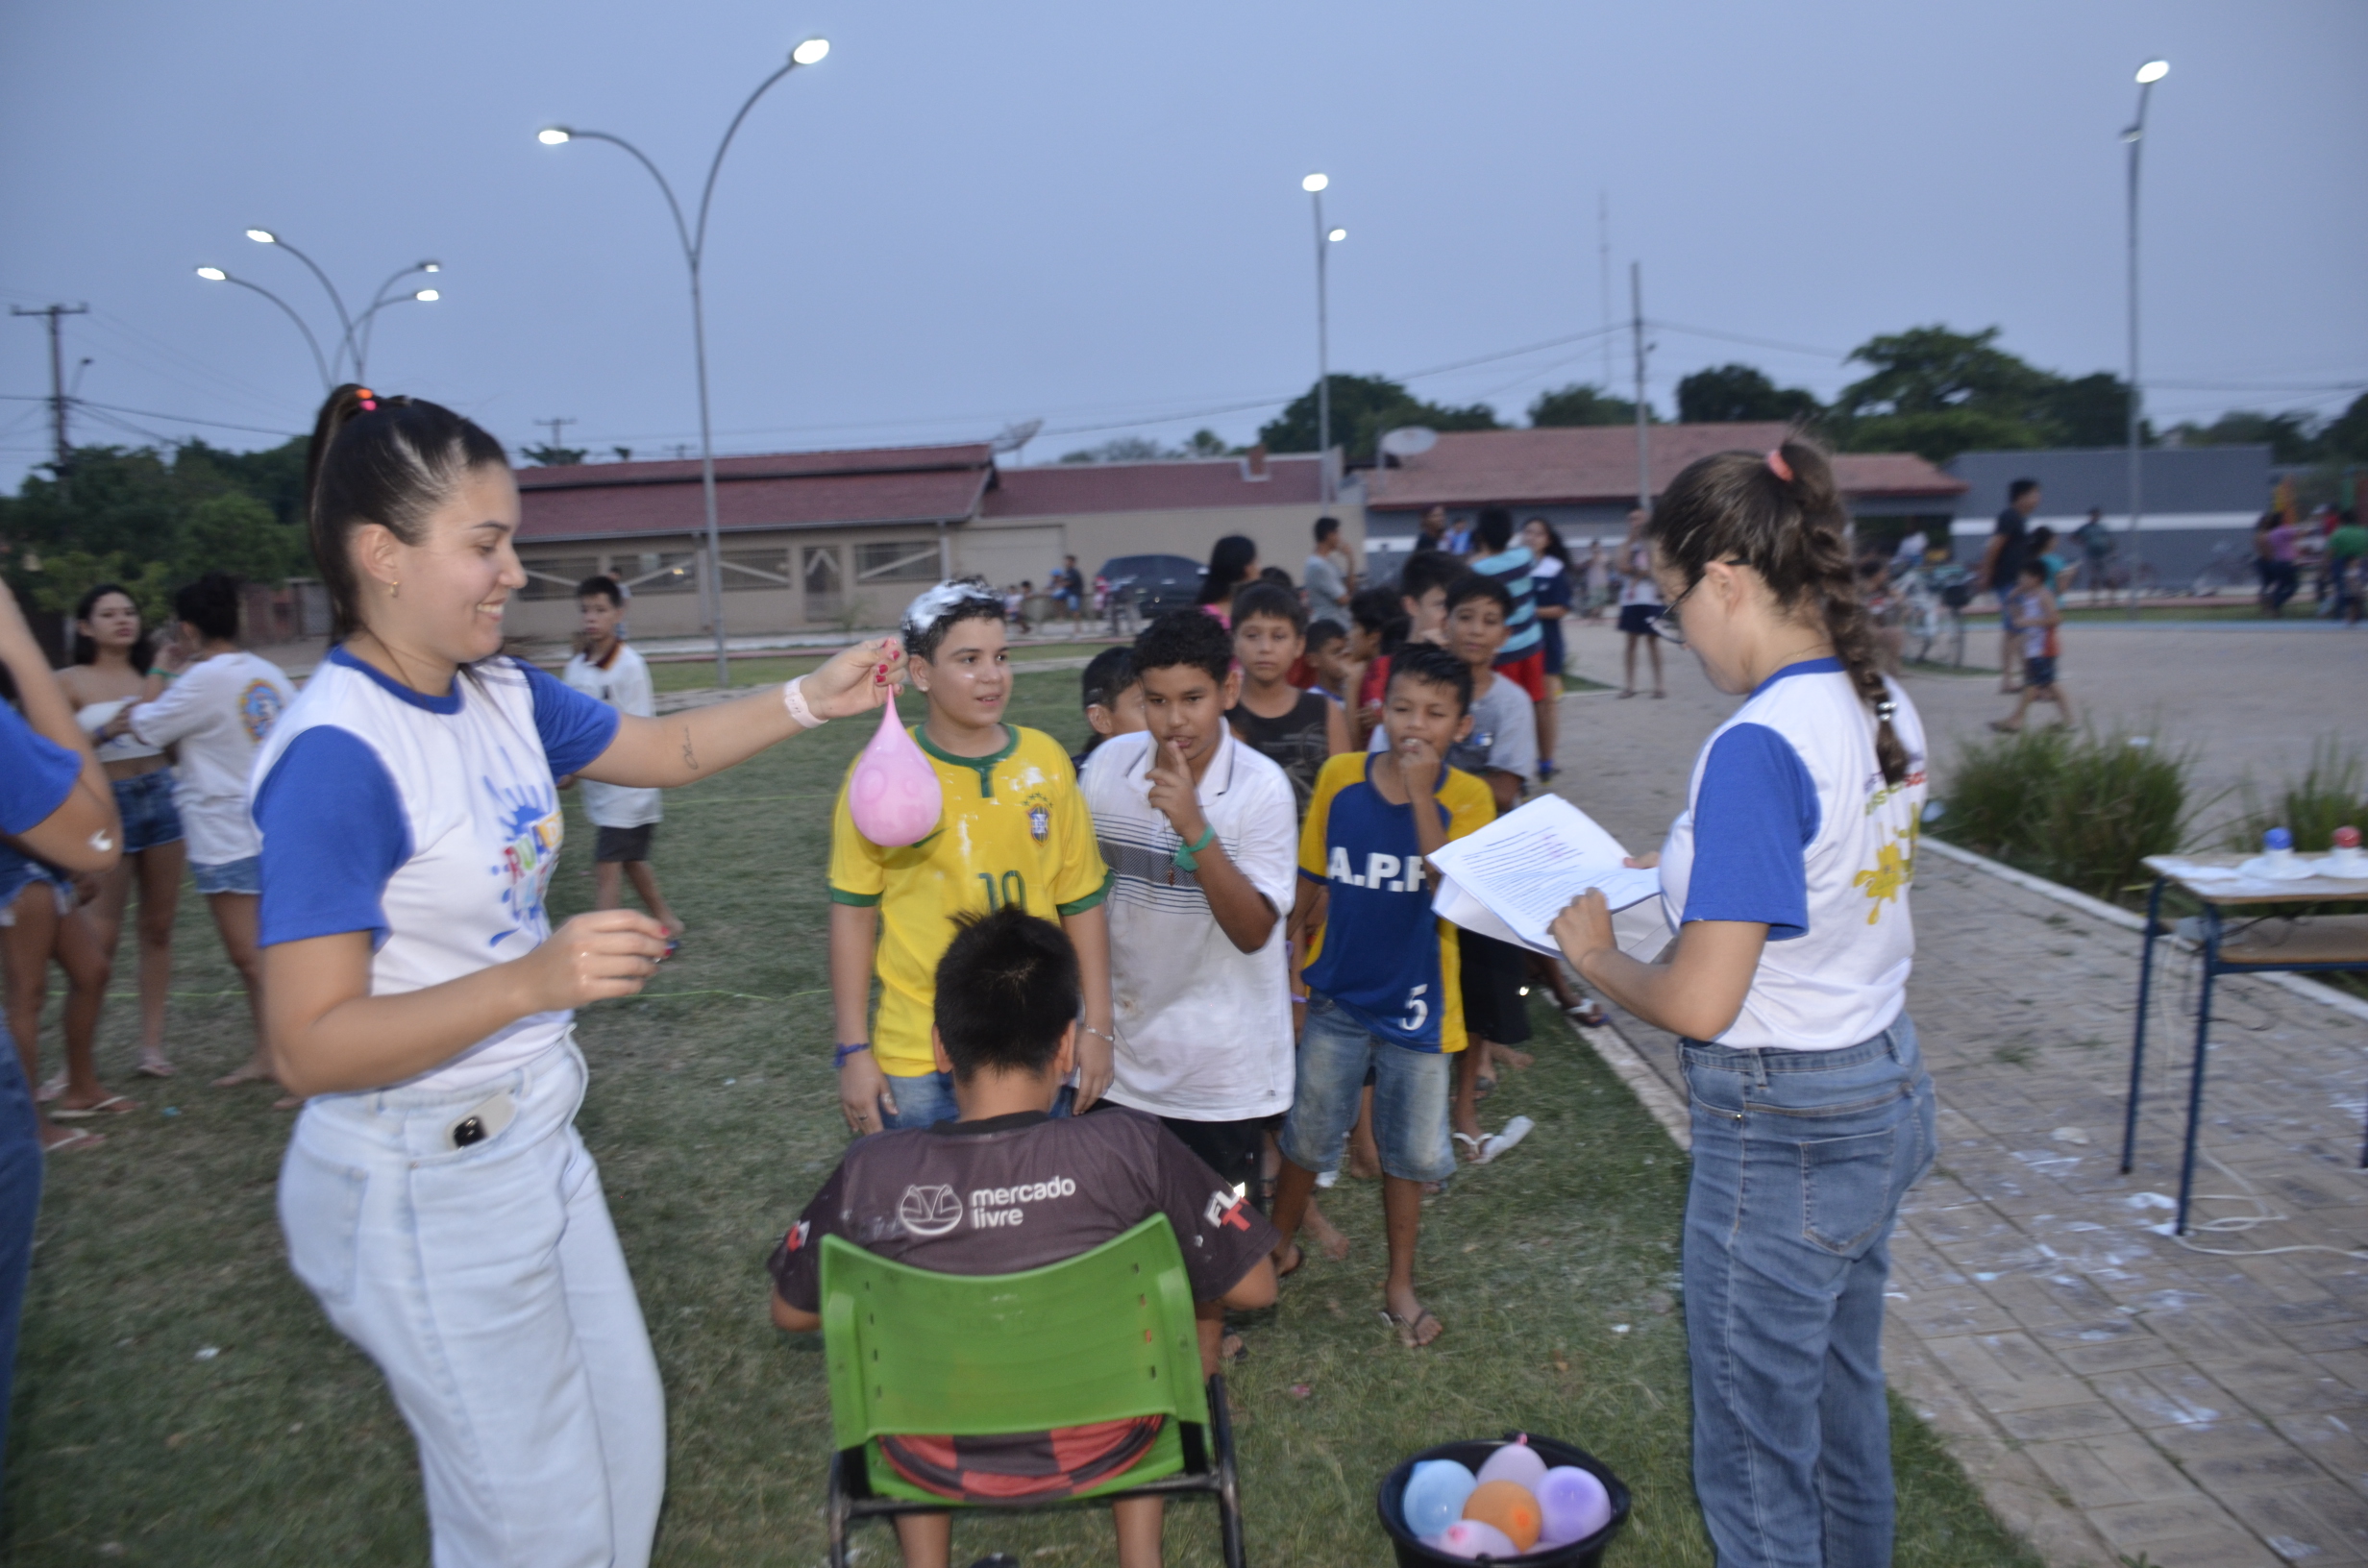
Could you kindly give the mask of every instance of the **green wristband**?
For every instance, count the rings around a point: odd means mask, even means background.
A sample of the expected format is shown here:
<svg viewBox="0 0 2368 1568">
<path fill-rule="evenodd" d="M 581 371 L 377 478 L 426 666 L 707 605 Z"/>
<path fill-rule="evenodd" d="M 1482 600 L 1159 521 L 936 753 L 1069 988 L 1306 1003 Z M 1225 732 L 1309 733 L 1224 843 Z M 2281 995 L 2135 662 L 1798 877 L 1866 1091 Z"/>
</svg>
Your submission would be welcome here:
<svg viewBox="0 0 2368 1568">
<path fill-rule="evenodd" d="M 1210 847 L 1217 836 L 1214 824 L 1208 824 L 1197 841 L 1190 845 L 1179 844 L 1172 856 L 1172 862 L 1179 869 L 1190 871 L 1197 870 L 1196 856 Z"/>
</svg>

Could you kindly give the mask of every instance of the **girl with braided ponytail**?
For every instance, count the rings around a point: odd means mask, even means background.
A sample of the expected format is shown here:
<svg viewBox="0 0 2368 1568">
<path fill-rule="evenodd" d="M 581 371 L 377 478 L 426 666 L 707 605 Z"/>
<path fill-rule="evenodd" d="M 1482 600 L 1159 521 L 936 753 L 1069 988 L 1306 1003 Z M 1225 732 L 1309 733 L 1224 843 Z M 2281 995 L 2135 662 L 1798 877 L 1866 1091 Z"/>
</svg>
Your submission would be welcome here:
<svg viewBox="0 0 2368 1568">
<path fill-rule="evenodd" d="M 629 716 L 503 652 L 503 607 L 528 579 L 513 547 L 521 503 L 501 445 L 475 424 L 436 404 L 345 385 L 321 409 L 308 461 L 308 512 L 314 563 L 333 602 L 335 645 L 260 741 L 249 796 L 260 844 L 259 916 L 264 1036 L 276 1078 L 306 1100 L 282 1167 L 278 1203 L 292 1267 L 335 1326 L 377 1361 L 416 1441 L 438 1568 L 642 1568 L 651 1555 L 664 1487 L 665 1420 L 658 1371 L 596 1167 L 573 1123 L 587 1083 L 572 1010 L 640 991 L 668 948 L 664 925 L 627 908 L 581 914 L 554 928 L 544 901 L 563 838 L 555 774 L 645 789 L 688 784 L 826 721 L 876 708 L 901 677 L 902 652 L 883 641 L 850 649 L 789 685 L 660 720 Z"/>
<path fill-rule="evenodd" d="M 1683 1263 L 1692 1383 L 1695 1482 L 1721 1568 L 1807 1563 L 1869 1568 L 1890 1562 L 1894 1506 L 1880 1343 L 1889 1237 L 1901 1198 L 1935 1157 L 1935 1098 L 1903 1001 L 1913 947 L 1907 899 L 1926 786 L 1923 728 L 1903 691 L 1881 674 L 1871 625 L 1857 598 L 1844 512 L 1826 454 L 1797 437 L 1765 453 L 1714 454 L 1679 473 L 1644 530 L 1666 608 L 1660 628 L 1693 650 L 1714 686 L 1747 699 L 1708 740 L 1693 767 L 1688 803 L 1657 857 L 1665 915 L 1677 938 L 1662 961 L 1644 964 L 1618 949 L 1600 892 L 1572 904 L 1553 926 L 1560 946 L 1589 983 L 1642 1019 L 1679 1034 L 1691 1104 L 1692 1158 Z"/>
</svg>

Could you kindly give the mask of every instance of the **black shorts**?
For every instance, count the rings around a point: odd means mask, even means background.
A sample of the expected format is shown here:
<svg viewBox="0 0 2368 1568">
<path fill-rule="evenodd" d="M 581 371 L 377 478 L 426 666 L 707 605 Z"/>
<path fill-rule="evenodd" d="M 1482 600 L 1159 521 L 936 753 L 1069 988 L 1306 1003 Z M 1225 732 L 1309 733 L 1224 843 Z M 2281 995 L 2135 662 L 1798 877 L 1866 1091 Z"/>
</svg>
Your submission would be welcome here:
<svg viewBox="0 0 2368 1568">
<path fill-rule="evenodd" d="M 1255 1199 L 1258 1192 L 1266 1135 L 1274 1118 L 1262 1117 L 1226 1121 L 1197 1121 L 1162 1115 L 1159 1119 L 1227 1185 L 1248 1192 Z"/>
<path fill-rule="evenodd" d="M 2025 656 L 2023 681 L 2026 687 L 2036 689 L 2053 688 L 2057 679 L 2056 667 L 2057 659 L 2055 655 L 2034 654 Z"/>
<path fill-rule="evenodd" d="M 1654 604 L 1632 603 L 1619 606 L 1618 630 L 1632 636 L 1653 636 L 1655 623 L 1663 613 L 1664 606 Z"/>
<path fill-rule="evenodd" d="M 655 822 L 629 827 L 596 826 L 595 863 L 648 862 L 651 858 L 651 847 Z"/>
<path fill-rule="evenodd" d="M 1518 1045 L 1532 1039 L 1525 997 L 1520 993 L 1527 970 L 1527 949 L 1468 930 L 1458 932 L 1464 1020 L 1468 1035 L 1501 1044 Z"/>
</svg>

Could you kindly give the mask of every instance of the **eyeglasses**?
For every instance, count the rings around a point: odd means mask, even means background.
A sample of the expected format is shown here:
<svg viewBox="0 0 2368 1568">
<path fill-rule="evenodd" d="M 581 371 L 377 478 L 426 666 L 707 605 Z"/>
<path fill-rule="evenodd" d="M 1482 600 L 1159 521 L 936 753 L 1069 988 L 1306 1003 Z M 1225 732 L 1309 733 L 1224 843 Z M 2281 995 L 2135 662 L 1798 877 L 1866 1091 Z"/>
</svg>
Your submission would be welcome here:
<svg viewBox="0 0 2368 1568">
<path fill-rule="evenodd" d="M 1678 647 L 1686 646 L 1685 635 L 1677 614 L 1679 608 L 1691 594 L 1699 588 L 1704 579 L 1698 577 L 1695 582 L 1671 600 L 1651 623 L 1652 628 L 1657 637 Z"/>
</svg>

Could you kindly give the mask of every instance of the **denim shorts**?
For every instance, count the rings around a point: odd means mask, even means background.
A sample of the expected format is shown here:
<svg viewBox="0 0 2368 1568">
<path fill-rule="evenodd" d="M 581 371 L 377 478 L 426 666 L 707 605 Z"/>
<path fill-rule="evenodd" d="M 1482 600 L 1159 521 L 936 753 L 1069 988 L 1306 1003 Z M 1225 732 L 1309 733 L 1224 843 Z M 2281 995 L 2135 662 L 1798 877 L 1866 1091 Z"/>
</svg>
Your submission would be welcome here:
<svg viewBox="0 0 2368 1568">
<path fill-rule="evenodd" d="M 45 885 L 71 894 L 71 883 L 64 875 L 43 863 L 32 859 L 4 845 L 0 845 L 0 925 L 12 924 L 14 903 L 20 894 L 29 886 Z"/>
<path fill-rule="evenodd" d="M 1345 1141 L 1357 1119 L 1369 1067 L 1374 1084 L 1373 1127 L 1385 1173 L 1404 1180 L 1444 1182 L 1456 1171 L 1449 1121 L 1451 1065 L 1446 1054 L 1403 1046 L 1378 1037 L 1330 998 L 1311 991 L 1297 1053 L 1294 1101 L 1278 1139 L 1283 1156 L 1303 1169 L 1320 1172 L 1340 1165 Z"/>
<path fill-rule="evenodd" d="M 932 1126 L 939 1122 L 959 1119 L 960 1112 L 955 1098 L 952 1073 L 933 1071 L 916 1075 L 883 1074 L 897 1107 L 894 1114 L 883 1116 L 882 1131 Z M 1056 1118 L 1072 1115 L 1074 1093 L 1073 1086 L 1063 1085 L 1049 1115 Z"/>
<path fill-rule="evenodd" d="M 184 837 L 183 825 L 173 802 L 174 773 L 170 768 L 160 768 L 130 777 L 112 780 L 112 788 L 123 826 L 123 853 L 136 853 L 179 841 Z"/>
<path fill-rule="evenodd" d="M 259 854 L 218 864 L 192 863 L 191 867 L 197 890 L 202 895 L 230 894 L 260 895 Z"/>
</svg>

